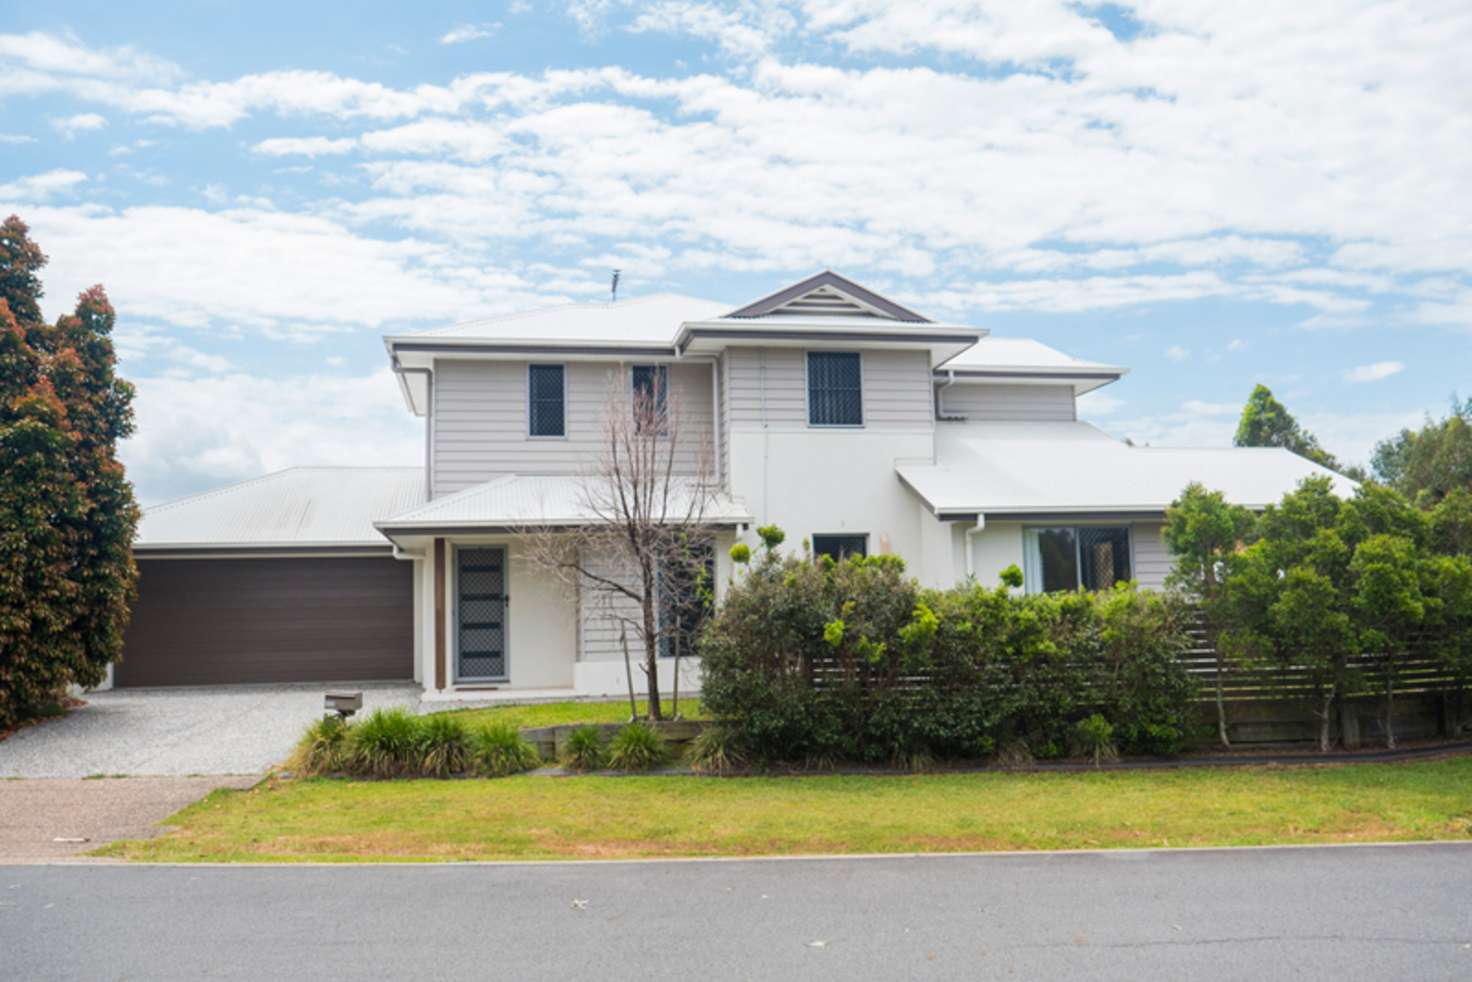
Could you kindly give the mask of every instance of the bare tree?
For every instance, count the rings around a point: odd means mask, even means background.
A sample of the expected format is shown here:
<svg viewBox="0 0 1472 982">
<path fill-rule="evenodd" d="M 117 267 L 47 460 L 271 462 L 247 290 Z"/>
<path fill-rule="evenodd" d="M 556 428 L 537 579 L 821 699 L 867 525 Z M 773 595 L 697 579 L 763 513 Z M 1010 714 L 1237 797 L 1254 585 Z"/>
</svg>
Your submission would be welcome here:
<svg viewBox="0 0 1472 982">
<path fill-rule="evenodd" d="M 688 421 L 677 398 L 667 388 L 667 369 L 656 367 L 637 374 L 633 387 L 614 379 L 606 401 L 600 457 L 577 479 L 577 505 L 584 522 L 560 527 L 543 526 L 525 529 L 529 562 L 555 575 L 577 597 L 578 603 L 617 627 L 627 666 L 630 636 L 641 643 L 650 719 L 663 719 L 657 668 L 662 647 L 676 657 L 688 651 L 697 617 L 691 616 L 689 593 L 692 583 L 707 599 L 712 536 L 707 520 L 719 490 L 712 462 L 710 433 Z M 637 715 L 630 668 L 631 715 Z"/>
</svg>

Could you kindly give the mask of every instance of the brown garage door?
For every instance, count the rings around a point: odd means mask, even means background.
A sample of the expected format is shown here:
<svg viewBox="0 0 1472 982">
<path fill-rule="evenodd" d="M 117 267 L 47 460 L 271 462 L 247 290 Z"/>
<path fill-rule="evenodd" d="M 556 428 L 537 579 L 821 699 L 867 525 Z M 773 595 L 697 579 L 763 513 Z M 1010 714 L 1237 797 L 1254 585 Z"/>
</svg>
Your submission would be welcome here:
<svg viewBox="0 0 1472 982">
<path fill-rule="evenodd" d="M 114 681 L 120 686 L 408 679 L 412 677 L 412 564 L 390 558 L 185 559 L 140 561 L 139 595 Z"/>
</svg>

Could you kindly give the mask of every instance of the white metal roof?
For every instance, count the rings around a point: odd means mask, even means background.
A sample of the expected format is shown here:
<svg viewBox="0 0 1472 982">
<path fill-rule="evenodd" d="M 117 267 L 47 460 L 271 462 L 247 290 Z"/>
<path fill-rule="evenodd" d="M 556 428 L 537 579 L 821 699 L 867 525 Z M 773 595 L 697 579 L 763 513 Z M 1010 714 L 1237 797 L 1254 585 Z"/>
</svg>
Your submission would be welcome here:
<svg viewBox="0 0 1472 982">
<path fill-rule="evenodd" d="M 1331 476 L 1339 493 L 1351 494 L 1355 483 L 1288 451 L 1274 448 L 1170 448 L 1132 447 L 1083 422 L 986 422 L 942 425 L 937 430 L 937 463 L 898 463 L 897 474 L 937 515 L 1078 514 L 1105 512 L 1161 513 L 1192 480 L 1224 493 L 1229 501 L 1256 509 L 1275 502 L 1307 476 Z"/>
<path fill-rule="evenodd" d="M 524 342 L 557 343 L 670 345 L 682 322 L 717 317 L 731 306 L 722 302 L 675 294 L 658 294 L 605 303 L 572 303 L 490 317 L 395 337 L 398 341 L 431 340 L 507 343 Z"/>
<path fill-rule="evenodd" d="M 296 467 L 146 509 L 134 544 L 139 550 L 278 547 L 285 549 L 374 546 L 387 549 L 388 544 L 373 522 L 419 505 L 425 500 L 425 476 L 422 467 Z"/>
<path fill-rule="evenodd" d="M 501 529 L 585 524 L 594 519 L 585 504 L 585 479 L 577 476 L 528 476 L 506 475 L 436 499 L 379 521 L 376 525 L 386 534 L 480 527 Z M 733 524 L 749 522 L 753 519 L 743 501 L 721 493 L 705 510 L 704 518 L 712 524 Z M 682 501 L 677 500 L 671 504 L 671 513 L 683 510 Z"/>
<path fill-rule="evenodd" d="M 1120 366 L 1082 360 L 1029 338 L 988 335 L 939 366 L 937 371 L 944 373 L 955 372 L 959 382 L 964 382 L 968 377 L 978 381 L 998 382 L 1011 380 L 1022 382 L 1039 378 L 1073 378 L 1076 391 L 1081 394 L 1108 383 L 1127 373 L 1127 369 Z"/>
</svg>

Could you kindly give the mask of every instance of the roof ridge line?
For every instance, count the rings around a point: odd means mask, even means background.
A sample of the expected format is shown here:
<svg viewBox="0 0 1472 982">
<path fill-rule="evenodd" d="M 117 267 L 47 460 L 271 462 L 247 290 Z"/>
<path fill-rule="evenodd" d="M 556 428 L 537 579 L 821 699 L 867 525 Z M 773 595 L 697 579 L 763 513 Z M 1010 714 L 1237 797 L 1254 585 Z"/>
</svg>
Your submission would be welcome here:
<svg viewBox="0 0 1472 982">
<path fill-rule="evenodd" d="M 394 470 L 424 472 L 424 467 L 417 465 L 306 465 L 297 464 L 203 491 L 143 507 L 144 512 L 155 512 L 229 492 L 274 478 L 293 471 L 312 470 Z"/>
<path fill-rule="evenodd" d="M 722 304 L 726 302 L 708 298 L 696 297 L 688 294 L 665 291 L 625 299 L 620 301 L 588 301 L 574 300 L 521 309 L 502 314 L 461 320 L 439 327 L 399 336 L 412 337 L 428 337 L 439 336 L 441 332 L 483 323 L 514 321 L 550 312 L 575 308 L 607 308 L 637 305 L 663 298 L 672 297 L 695 300 L 712 304 Z"/>
</svg>

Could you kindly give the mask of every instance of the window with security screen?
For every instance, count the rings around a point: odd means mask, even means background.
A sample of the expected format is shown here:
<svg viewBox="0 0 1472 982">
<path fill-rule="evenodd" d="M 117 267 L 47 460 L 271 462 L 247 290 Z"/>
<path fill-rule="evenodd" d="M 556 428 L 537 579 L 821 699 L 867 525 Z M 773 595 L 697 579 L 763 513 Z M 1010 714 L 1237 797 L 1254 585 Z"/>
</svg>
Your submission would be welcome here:
<svg viewBox="0 0 1472 982">
<path fill-rule="evenodd" d="M 1096 591 L 1109 589 L 1116 583 L 1129 580 L 1132 575 L 1129 527 L 1093 526 L 1053 526 L 1024 529 L 1024 588 L 1030 593 L 1079 590 Z"/>
<path fill-rule="evenodd" d="M 530 365 L 529 370 L 529 435 L 535 437 L 561 437 L 566 435 L 565 424 L 565 371 L 562 365 Z"/>
<path fill-rule="evenodd" d="M 861 426 L 863 422 L 862 373 L 860 355 L 853 352 L 808 352 L 807 357 L 807 376 L 809 424 L 815 426 Z"/>
</svg>

